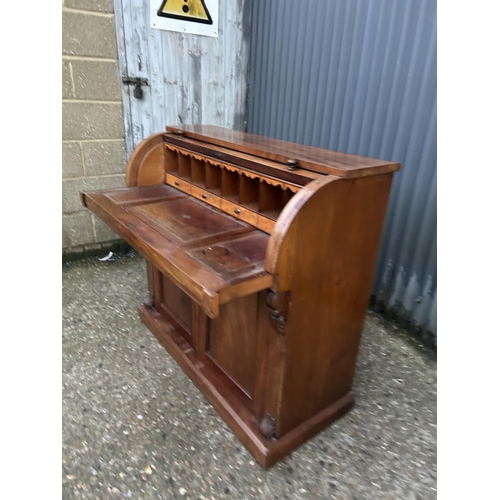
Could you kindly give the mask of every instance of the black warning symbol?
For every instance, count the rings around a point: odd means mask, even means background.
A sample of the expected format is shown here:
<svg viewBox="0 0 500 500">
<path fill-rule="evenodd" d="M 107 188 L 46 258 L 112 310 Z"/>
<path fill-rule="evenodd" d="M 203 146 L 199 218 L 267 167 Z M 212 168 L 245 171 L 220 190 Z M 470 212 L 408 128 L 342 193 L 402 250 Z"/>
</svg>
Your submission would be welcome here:
<svg viewBox="0 0 500 500">
<path fill-rule="evenodd" d="M 158 16 L 206 24 L 213 24 L 213 22 L 209 12 L 205 4 L 204 0 L 163 0 L 162 4 L 157 13 Z"/>
</svg>

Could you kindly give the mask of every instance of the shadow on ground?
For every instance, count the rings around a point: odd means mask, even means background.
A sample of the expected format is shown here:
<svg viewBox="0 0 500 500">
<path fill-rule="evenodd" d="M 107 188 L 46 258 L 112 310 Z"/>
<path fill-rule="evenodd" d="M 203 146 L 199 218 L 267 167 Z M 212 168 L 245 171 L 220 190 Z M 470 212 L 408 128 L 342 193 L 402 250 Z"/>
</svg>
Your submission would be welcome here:
<svg viewBox="0 0 500 500">
<path fill-rule="evenodd" d="M 96 258 L 63 265 L 63 459 L 62 468 L 63 498 L 111 499 L 116 498 L 152 499 L 387 499 L 436 499 L 436 362 L 423 348 L 414 344 L 400 330 L 371 314 L 366 319 L 354 388 L 357 399 L 353 410 L 268 471 L 261 469 L 192 383 L 139 320 L 136 307 L 146 298 L 145 260 L 133 255 L 110 262 L 99 262 Z"/>
</svg>

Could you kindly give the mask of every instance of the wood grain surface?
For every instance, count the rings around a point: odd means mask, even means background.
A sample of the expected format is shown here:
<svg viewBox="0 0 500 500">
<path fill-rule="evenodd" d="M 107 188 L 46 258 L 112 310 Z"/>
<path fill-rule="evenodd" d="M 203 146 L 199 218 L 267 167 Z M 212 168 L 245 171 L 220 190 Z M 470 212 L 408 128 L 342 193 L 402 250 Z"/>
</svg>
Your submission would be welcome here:
<svg viewBox="0 0 500 500">
<path fill-rule="evenodd" d="M 357 177 L 392 172 L 399 170 L 400 164 L 392 162 L 318 148 L 260 136 L 210 125 L 185 125 L 183 126 L 170 126 L 165 129 L 173 134 L 181 134 L 189 138 L 215 145 L 224 147 L 282 163 L 286 163 L 290 160 L 296 160 L 298 166 L 312 171 L 344 177 Z"/>
<path fill-rule="evenodd" d="M 349 410 L 354 402 L 352 387 L 358 351 L 392 179 L 400 164 L 299 145 L 210 126 L 166 127 L 169 132 L 152 135 L 139 144 L 127 164 L 127 188 L 80 193 L 83 203 L 147 259 L 148 288 L 151 296 L 139 309 L 142 320 L 203 393 L 262 467 L 270 466 Z"/>
</svg>

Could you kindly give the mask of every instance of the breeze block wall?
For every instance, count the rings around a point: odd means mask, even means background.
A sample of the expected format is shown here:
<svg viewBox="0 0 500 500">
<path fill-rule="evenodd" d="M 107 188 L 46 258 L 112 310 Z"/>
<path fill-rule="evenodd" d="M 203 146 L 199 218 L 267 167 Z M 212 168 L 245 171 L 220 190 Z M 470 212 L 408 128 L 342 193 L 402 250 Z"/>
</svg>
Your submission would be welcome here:
<svg viewBox="0 0 500 500">
<path fill-rule="evenodd" d="M 80 204 L 79 191 L 124 186 L 125 154 L 123 111 L 117 55 L 115 23 L 112 0 L 64 0 L 62 7 L 62 226 L 62 248 L 68 250 L 82 251 L 86 248 L 99 248 L 101 243 L 118 240 L 118 236 Z"/>
</svg>

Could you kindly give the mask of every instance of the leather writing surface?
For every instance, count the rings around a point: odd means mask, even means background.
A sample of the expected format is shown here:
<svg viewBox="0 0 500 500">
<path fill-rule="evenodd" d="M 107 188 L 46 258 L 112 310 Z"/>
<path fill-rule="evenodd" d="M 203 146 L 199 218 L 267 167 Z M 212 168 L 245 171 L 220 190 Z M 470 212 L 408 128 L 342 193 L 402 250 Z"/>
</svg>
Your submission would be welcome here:
<svg viewBox="0 0 500 500">
<path fill-rule="evenodd" d="M 225 279 L 229 279 L 234 275 L 254 269 L 258 267 L 262 269 L 265 257 L 265 252 L 267 247 L 268 235 L 259 231 L 252 231 L 252 232 L 225 239 L 217 243 L 204 245 L 187 251 L 188 254 L 206 266 L 210 267 L 214 271 Z"/>
<path fill-rule="evenodd" d="M 189 243 L 208 236 L 213 236 L 234 230 L 244 228 L 245 224 L 210 207 L 202 202 L 198 202 L 192 198 L 184 198 L 137 206 L 129 210 L 132 212 L 137 212 L 147 217 L 152 224 L 159 226 L 176 236 L 181 242 Z"/>
</svg>

